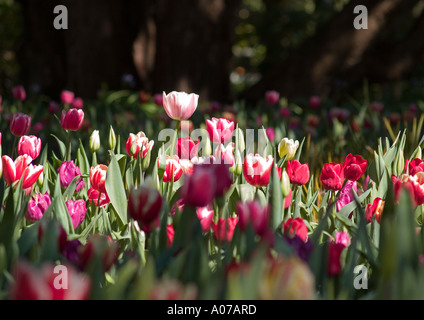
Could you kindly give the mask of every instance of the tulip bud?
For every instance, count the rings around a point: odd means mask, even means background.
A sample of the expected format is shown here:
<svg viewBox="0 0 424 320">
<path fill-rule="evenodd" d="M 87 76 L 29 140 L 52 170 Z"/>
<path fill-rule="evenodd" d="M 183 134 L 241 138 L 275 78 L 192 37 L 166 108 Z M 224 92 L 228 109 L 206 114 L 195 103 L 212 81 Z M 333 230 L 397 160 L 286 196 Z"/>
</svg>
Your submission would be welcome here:
<svg viewBox="0 0 424 320">
<path fill-rule="evenodd" d="M 290 160 L 294 159 L 297 150 L 299 146 L 299 141 L 295 141 L 292 139 L 284 138 L 280 143 L 278 146 L 278 151 L 280 158 L 282 158 L 287 155 L 287 159 Z"/>
<path fill-rule="evenodd" d="M 290 186 L 290 180 L 288 175 L 285 169 L 284 169 L 282 173 L 281 186 L 283 197 L 287 197 L 289 194 L 291 189 Z"/>
<path fill-rule="evenodd" d="M 41 173 L 37 181 L 38 186 L 41 188 L 42 188 L 44 180 L 44 172 L 41 172 Z"/>
<path fill-rule="evenodd" d="M 245 141 L 243 131 L 239 128 L 237 128 L 238 142 L 238 148 L 242 154 L 244 152 L 246 148 L 245 145 Z"/>
<path fill-rule="evenodd" d="M 207 157 L 211 155 L 212 153 L 211 141 L 209 137 L 209 135 L 206 140 L 204 149 L 203 150 L 202 156 L 206 156 Z"/>
<path fill-rule="evenodd" d="M 112 126 L 110 126 L 109 138 L 108 141 L 110 150 L 114 151 L 114 150 L 116 146 L 116 136 Z"/>
<path fill-rule="evenodd" d="M 397 175 L 402 174 L 405 166 L 405 163 L 404 154 L 402 150 L 400 150 L 399 155 L 398 161 L 397 161 L 395 170 L 396 168 Z"/>
<path fill-rule="evenodd" d="M 242 160 L 241 155 L 239 150 L 236 150 L 235 163 L 235 168 L 234 172 L 236 176 L 237 176 L 241 175 L 243 168 Z"/>
<path fill-rule="evenodd" d="M 89 145 L 90 149 L 93 153 L 99 150 L 100 146 L 100 139 L 99 132 L 98 130 L 94 130 L 91 135 L 89 139 Z"/>
<path fill-rule="evenodd" d="M 149 150 L 146 155 L 143 159 L 142 164 L 142 170 L 144 171 L 148 169 L 146 168 L 148 168 L 150 164 L 151 154 L 151 150 Z"/>
</svg>

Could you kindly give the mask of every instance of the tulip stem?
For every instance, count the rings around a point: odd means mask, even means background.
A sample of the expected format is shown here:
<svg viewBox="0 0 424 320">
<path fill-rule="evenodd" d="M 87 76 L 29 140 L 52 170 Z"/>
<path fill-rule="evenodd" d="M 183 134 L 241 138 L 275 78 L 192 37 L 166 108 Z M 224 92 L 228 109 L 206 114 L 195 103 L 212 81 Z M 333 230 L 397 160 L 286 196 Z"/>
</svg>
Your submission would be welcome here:
<svg viewBox="0 0 424 320">
<path fill-rule="evenodd" d="M 14 138 L 13 148 L 12 155 L 13 160 L 15 157 L 17 152 L 16 147 L 17 149 L 18 138 L 16 135 Z"/>
<path fill-rule="evenodd" d="M 170 152 L 171 157 L 174 153 L 176 139 L 178 134 L 178 130 L 180 126 L 181 121 L 179 120 L 178 119 L 176 125 L 173 138 Z"/>
<path fill-rule="evenodd" d="M 67 161 L 71 161 L 71 132 L 72 131 L 68 130 L 67 135 L 68 140 L 67 147 L 67 152 L 66 159 Z"/>
</svg>

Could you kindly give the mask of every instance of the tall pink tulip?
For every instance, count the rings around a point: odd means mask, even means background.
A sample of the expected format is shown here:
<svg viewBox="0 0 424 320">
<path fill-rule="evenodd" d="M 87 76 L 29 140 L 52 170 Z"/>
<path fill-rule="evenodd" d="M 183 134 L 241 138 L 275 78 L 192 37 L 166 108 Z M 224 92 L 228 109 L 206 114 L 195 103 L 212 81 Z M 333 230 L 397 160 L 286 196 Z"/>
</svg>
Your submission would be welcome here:
<svg viewBox="0 0 424 320">
<path fill-rule="evenodd" d="M 83 123 L 84 119 L 84 111 L 80 109 L 71 109 L 67 111 L 65 110 L 62 111 L 61 120 L 60 122 L 63 129 L 65 130 L 74 131 L 78 131 L 81 127 Z"/>
<path fill-rule="evenodd" d="M 41 151 L 41 139 L 35 136 L 31 135 L 32 136 L 22 136 L 19 141 L 18 146 L 18 154 L 21 156 L 25 154 L 29 155 L 32 159 L 36 159 L 39 155 Z"/>
<path fill-rule="evenodd" d="M 188 120 L 193 114 L 197 108 L 199 96 L 196 94 L 188 94 L 184 92 L 177 92 L 173 91 L 167 95 L 164 91 L 163 94 L 163 104 L 165 111 L 169 117 L 175 120 Z"/>
<path fill-rule="evenodd" d="M 263 187 L 268 185 L 272 168 L 274 161 L 273 156 L 269 155 L 265 158 L 264 158 L 258 154 L 254 155 L 249 153 L 245 158 L 243 165 L 243 173 L 245 178 L 248 183 L 256 187 Z"/>
<path fill-rule="evenodd" d="M 230 141 L 232 138 L 235 127 L 235 122 L 223 118 L 217 119 L 219 118 L 212 118 L 212 120 L 207 119 L 206 121 L 207 127 L 207 131 L 209 135 L 211 141 L 216 144 L 224 144 Z"/>
<path fill-rule="evenodd" d="M 12 119 L 10 123 L 10 130 L 13 135 L 17 136 L 21 136 L 25 135 L 29 132 L 31 125 L 32 118 L 28 115 L 21 113 L 14 113 Z"/>
</svg>

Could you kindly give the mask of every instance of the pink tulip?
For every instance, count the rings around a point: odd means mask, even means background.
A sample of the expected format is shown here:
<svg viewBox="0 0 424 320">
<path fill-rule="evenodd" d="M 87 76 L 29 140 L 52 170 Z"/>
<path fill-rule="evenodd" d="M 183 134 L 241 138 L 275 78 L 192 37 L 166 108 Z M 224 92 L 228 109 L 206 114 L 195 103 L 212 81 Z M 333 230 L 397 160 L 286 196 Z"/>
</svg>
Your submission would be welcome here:
<svg viewBox="0 0 424 320">
<path fill-rule="evenodd" d="M 314 110 L 316 110 L 320 108 L 321 104 L 321 98 L 317 96 L 314 96 L 310 97 L 309 103 L 309 107 Z"/>
<path fill-rule="evenodd" d="M 175 120 L 188 120 L 193 114 L 197 108 L 199 96 L 195 94 L 189 94 L 182 92 L 177 92 L 173 91 L 167 95 L 164 91 L 163 94 L 163 104 L 165 111 L 169 117 Z"/>
<path fill-rule="evenodd" d="M 256 187 L 263 187 L 269 184 L 270 175 L 274 161 L 273 156 L 269 155 L 265 158 L 264 158 L 258 154 L 254 155 L 249 153 L 245 158 L 243 165 L 243 173 L 245 178 L 248 183 Z"/>
<path fill-rule="evenodd" d="M 54 114 L 58 112 L 60 108 L 60 106 L 57 102 L 53 101 L 51 101 L 48 106 L 48 111 L 49 113 Z"/>
<path fill-rule="evenodd" d="M 81 172 L 79 167 L 75 165 L 76 164 L 72 161 L 64 161 L 58 169 L 57 171 L 59 174 L 60 181 L 62 189 L 63 188 L 67 188 L 75 177 L 77 176 L 81 176 Z M 79 192 L 85 185 L 84 180 L 81 177 L 77 182 L 76 190 L 74 191 Z"/>
<path fill-rule="evenodd" d="M 352 189 L 353 191 L 354 189 L 356 193 L 357 191 L 357 182 L 355 181 L 348 181 L 338 195 L 338 199 L 336 203 L 337 212 L 338 211 L 339 211 L 346 205 L 354 201 L 354 197 Z"/>
<path fill-rule="evenodd" d="M 84 119 L 84 111 L 80 109 L 76 109 L 74 108 L 67 111 L 65 110 L 62 111 L 61 120 L 60 122 L 63 129 L 65 130 L 74 131 L 78 131 L 81 127 L 83 123 Z"/>
<path fill-rule="evenodd" d="M 47 192 L 44 194 L 38 193 L 31 198 L 28 204 L 28 207 L 25 215 L 26 219 L 32 222 L 36 221 L 41 220 L 44 214 L 47 210 L 51 203 L 51 199 L 49 193 Z"/>
<path fill-rule="evenodd" d="M 209 135 L 211 141 L 216 144 L 224 144 L 230 141 L 232 138 L 235 127 L 235 122 L 223 118 L 217 119 L 219 118 L 212 118 L 212 120 L 207 119 L 206 121 L 207 127 L 207 131 Z"/>
<path fill-rule="evenodd" d="M 9 186 L 16 186 L 22 177 L 23 182 L 22 185 L 22 189 L 27 189 L 31 187 L 36 182 L 43 171 L 44 167 L 40 165 L 35 166 L 30 164 L 32 162 L 32 158 L 27 155 L 19 156 L 14 162 L 9 156 L 5 155 L 2 158 L 3 170 L 4 178 L 6 182 Z"/>
<path fill-rule="evenodd" d="M 196 210 L 197 217 L 199 218 L 203 232 L 205 233 L 209 232 L 210 229 L 212 224 L 214 215 L 214 211 L 211 205 L 203 207 L 198 207 Z"/>
<path fill-rule="evenodd" d="M 224 219 L 220 217 L 217 223 L 212 223 L 212 229 L 213 229 L 216 240 L 224 242 L 231 242 L 235 229 L 236 226 L 238 222 L 238 218 L 236 216 L 235 218 L 232 217 Z"/>
<path fill-rule="evenodd" d="M 31 125 L 32 118 L 28 115 L 21 113 L 14 113 L 12 119 L 10 123 L 10 130 L 13 135 L 17 136 L 21 136 L 25 135 L 29 132 Z"/>
<path fill-rule="evenodd" d="M 25 154 L 29 156 L 33 159 L 36 159 L 39 155 L 41 151 L 41 139 L 37 137 L 32 135 L 33 136 L 22 136 L 19 141 L 18 146 L 18 154 L 21 156 Z"/>
<path fill-rule="evenodd" d="M 270 90 L 265 93 L 265 99 L 267 103 L 272 105 L 277 104 L 278 104 L 280 97 L 280 93 L 274 90 Z"/>
<path fill-rule="evenodd" d="M 201 166 L 195 166 L 194 170 L 192 175 L 185 180 L 181 190 L 181 195 L 184 200 L 185 204 L 195 207 L 204 207 L 210 204 L 214 198 L 215 194 L 215 187 L 216 177 L 214 176 L 213 171 L 205 167 Z"/>
<path fill-rule="evenodd" d="M 74 201 L 70 199 L 66 201 L 66 205 L 70 215 L 74 229 L 75 229 L 84 221 L 86 214 L 87 210 L 85 201 L 82 199 Z"/>
<path fill-rule="evenodd" d="M 335 237 L 334 242 L 337 244 L 342 244 L 345 248 L 349 246 L 351 241 L 350 237 L 348 233 L 344 232 L 337 231 Z"/>
<path fill-rule="evenodd" d="M 67 90 L 63 90 L 61 93 L 61 102 L 64 104 L 69 104 L 69 105 L 74 101 L 75 95 L 73 92 Z"/>
<path fill-rule="evenodd" d="M 12 89 L 13 98 L 16 100 L 24 101 L 26 98 L 26 92 L 23 86 L 17 86 Z"/>
<path fill-rule="evenodd" d="M 149 141 L 144 132 L 140 131 L 140 132 L 136 134 L 137 135 L 131 133 L 128 138 L 126 144 L 126 150 L 128 154 L 134 158 L 139 158 L 137 157 L 142 156 L 142 159 L 146 157 L 148 152 L 152 150 L 154 145 L 154 141 Z"/>
<path fill-rule="evenodd" d="M 345 248 L 344 244 L 340 243 L 330 243 L 329 246 L 329 259 L 327 269 L 329 275 L 332 276 L 336 276 L 340 273 L 342 269 L 341 260 L 341 255 L 343 251 Z"/>
<path fill-rule="evenodd" d="M 84 103 L 83 104 L 83 99 L 78 97 L 77 98 L 76 97 L 72 103 L 71 102 L 71 107 L 77 109 L 83 109 Z"/>
<path fill-rule="evenodd" d="M 180 159 L 191 159 L 195 157 L 197 157 L 198 149 L 199 143 L 200 145 L 200 140 L 197 140 L 196 144 L 191 138 L 192 137 L 185 137 L 187 138 L 182 138 L 178 139 L 175 145 L 176 152 Z"/>
<path fill-rule="evenodd" d="M 274 142 L 275 138 L 275 132 L 274 128 L 270 127 L 266 129 L 266 133 L 268 138 L 270 141 L 270 142 Z"/>
</svg>

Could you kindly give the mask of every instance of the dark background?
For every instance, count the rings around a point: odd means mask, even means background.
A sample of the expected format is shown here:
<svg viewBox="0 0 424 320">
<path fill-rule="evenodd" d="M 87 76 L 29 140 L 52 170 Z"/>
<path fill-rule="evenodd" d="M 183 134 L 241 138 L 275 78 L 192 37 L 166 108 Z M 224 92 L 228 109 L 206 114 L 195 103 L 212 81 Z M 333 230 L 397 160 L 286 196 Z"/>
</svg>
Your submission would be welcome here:
<svg viewBox="0 0 424 320">
<path fill-rule="evenodd" d="M 424 24 L 424 1 L 410 0 L 378 0 L 370 1 L 326 0 L 136 0 L 0 0 L 0 94 L 7 97 L 12 87 L 20 83 L 34 92 L 42 92 L 54 98 L 65 88 L 84 98 L 95 98 L 100 89 L 117 90 L 123 87 L 155 93 L 175 90 L 199 93 L 203 99 L 230 102 L 240 97 L 253 101 L 263 98 L 265 91 L 275 89 L 285 97 L 292 98 L 316 95 L 336 100 L 357 93 L 366 83 L 377 98 L 386 91 L 395 96 L 410 95 L 414 87 L 420 88 L 423 82 Z M 57 30 L 53 28 L 54 7 L 59 4 L 67 6 L 69 30 Z M 368 30 L 357 30 L 352 26 L 356 16 L 353 12 L 355 5 L 366 5 L 369 13 Z"/>
</svg>

